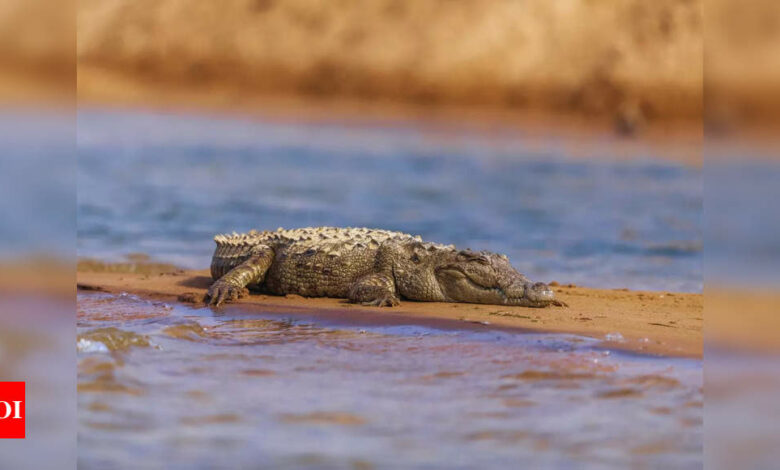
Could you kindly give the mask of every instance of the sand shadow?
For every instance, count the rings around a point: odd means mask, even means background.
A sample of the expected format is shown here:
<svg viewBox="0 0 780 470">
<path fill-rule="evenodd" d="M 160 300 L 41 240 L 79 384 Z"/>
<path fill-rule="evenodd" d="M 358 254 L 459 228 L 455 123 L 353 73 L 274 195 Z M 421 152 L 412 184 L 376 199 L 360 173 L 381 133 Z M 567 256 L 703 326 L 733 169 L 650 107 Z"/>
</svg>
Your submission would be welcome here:
<svg viewBox="0 0 780 470">
<path fill-rule="evenodd" d="M 208 289 L 213 282 L 211 277 L 207 276 L 192 276 L 179 282 L 178 281 L 178 285 L 189 287 L 204 289 Z"/>
</svg>

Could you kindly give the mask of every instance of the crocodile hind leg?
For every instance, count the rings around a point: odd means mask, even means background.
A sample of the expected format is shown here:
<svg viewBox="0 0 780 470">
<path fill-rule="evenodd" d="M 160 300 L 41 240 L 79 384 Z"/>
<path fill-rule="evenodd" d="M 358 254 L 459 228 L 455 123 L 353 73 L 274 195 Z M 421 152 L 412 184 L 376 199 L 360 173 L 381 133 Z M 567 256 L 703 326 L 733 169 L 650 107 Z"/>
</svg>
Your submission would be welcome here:
<svg viewBox="0 0 780 470">
<path fill-rule="evenodd" d="M 227 301 L 234 301 L 248 293 L 246 286 L 250 284 L 262 283 L 268 270 L 272 263 L 274 258 L 274 252 L 272 248 L 264 245 L 260 245 L 252 249 L 251 257 L 228 272 L 211 285 L 205 299 L 206 303 L 217 307 Z"/>
<path fill-rule="evenodd" d="M 355 282 L 350 288 L 348 294 L 348 298 L 350 302 L 371 306 L 386 306 L 390 307 L 399 305 L 400 303 L 396 292 L 395 283 L 391 276 L 381 273 L 373 273 L 362 277 Z"/>
</svg>

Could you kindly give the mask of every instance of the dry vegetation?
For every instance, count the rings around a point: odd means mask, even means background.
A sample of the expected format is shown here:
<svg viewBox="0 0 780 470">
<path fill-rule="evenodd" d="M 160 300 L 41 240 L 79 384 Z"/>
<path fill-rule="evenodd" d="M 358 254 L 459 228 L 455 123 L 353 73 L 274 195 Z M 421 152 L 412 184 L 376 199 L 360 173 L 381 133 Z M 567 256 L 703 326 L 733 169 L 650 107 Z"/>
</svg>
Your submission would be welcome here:
<svg viewBox="0 0 780 470">
<path fill-rule="evenodd" d="M 111 76 L 179 87 L 227 87 L 234 91 L 233 99 L 254 95 L 282 95 L 329 97 L 421 104 L 493 107 L 503 109 L 536 109 L 600 115 L 639 111 L 648 118 L 698 118 L 702 109 L 703 27 L 702 0 L 609 1 L 591 0 L 414 0 L 185 0 L 82 0 L 78 12 L 79 94 L 84 99 L 111 99 L 113 93 L 122 93 L 106 77 Z"/>
</svg>

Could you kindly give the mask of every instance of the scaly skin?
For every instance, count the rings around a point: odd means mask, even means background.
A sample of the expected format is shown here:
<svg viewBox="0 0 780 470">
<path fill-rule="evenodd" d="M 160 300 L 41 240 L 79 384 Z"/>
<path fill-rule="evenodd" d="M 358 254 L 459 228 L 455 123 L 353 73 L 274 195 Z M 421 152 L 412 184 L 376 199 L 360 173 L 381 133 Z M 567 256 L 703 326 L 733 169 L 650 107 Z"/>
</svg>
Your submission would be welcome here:
<svg viewBox="0 0 780 470">
<path fill-rule="evenodd" d="M 401 298 L 420 301 L 461 302 L 538 307 L 566 305 L 555 299 L 552 290 L 545 284 L 531 282 L 512 267 L 506 256 L 483 251 L 457 250 L 454 246 L 423 242 L 420 237 L 392 231 L 358 228 L 317 227 L 300 229 L 257 232 L 215 236 L 217 247 L 212 259 L 211 272 L 214 281 L 205 298 L 210 305 L 218 306 L 246 295 L 249 288 L 276 295 L 295 294 L 307 297 L 331 297 L 346 298 L 355 303 L 377 306 L 397 306 Z"/>
</svg>

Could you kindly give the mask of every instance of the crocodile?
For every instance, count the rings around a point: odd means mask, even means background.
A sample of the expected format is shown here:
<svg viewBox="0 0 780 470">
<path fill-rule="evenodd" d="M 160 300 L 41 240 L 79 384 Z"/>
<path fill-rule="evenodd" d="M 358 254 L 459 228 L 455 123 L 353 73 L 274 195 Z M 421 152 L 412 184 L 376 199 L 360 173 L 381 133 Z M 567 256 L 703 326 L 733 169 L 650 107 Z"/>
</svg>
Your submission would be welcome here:
<svg viewBox="0 0 780 470">
<path fill-rule="evenodd" d="M 217 307 L 226 302 L 233 301 L 248 294 L 249 288 L 263 293 L 279 295 L 296 294 L 305 297 L 328 297 L 345 298 L 354 303 L 372 306 L 397 306 L 401 298 L 416 301 L 460 302 L 534 307 L 565 306 L 563 302 L 556 300 L 553 292 L 547 284 L 531 281 L 514 269 L 505 255 L 484 251 L 458 250 L 454 246 L 422 241 L 421 237 L 388 230 L 360 228 L 314 227 L 287 230 L 280 228 L 275 231 L 250 231 L 246 233 L 221 234 L 214 237 L 216 247 L 210 267 L 213 283 L 204 299 L 207 304 Z"/>
</svg>

